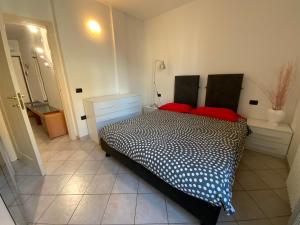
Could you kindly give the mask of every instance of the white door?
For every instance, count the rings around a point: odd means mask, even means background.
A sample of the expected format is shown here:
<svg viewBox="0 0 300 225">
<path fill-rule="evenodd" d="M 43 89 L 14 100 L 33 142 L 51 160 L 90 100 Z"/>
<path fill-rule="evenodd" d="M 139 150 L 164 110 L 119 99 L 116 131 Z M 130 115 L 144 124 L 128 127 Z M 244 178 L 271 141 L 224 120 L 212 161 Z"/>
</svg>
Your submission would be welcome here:
<svg viewBox="0 0 300 225">
<path fill-rule="evenodd" d="M 44 174 L 43 169 L 42 162 L 38 148 L 30 123 L 21 95 L 22 95 L 14 70 L 12 61 L 10 55 L 10 51 L 5 30 L 5 26 L 1 14 L 0 16 L 0 66 L 0 109 L 1 109 L 9 130 L 11 137 L 16 149 L 18 158 L 28 161 L 43 175 Z"/>
</svg>

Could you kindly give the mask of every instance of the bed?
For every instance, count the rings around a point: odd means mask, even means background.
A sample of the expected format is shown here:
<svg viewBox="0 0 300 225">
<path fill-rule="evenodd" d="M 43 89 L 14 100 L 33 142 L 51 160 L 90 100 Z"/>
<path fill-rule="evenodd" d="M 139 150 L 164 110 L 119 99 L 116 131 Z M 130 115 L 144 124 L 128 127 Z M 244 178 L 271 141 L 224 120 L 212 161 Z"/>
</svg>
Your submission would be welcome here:
<svg viewBox="0 0 300 225">
<path fill-rule="evenodd" d="M 157 111 L 119 122 L 105 127 L 99 131 L 101 146 L 106 153 L 115 157 L 165 194 L 172 199 L 181 205 L 193 214 L 205 225 L 212 225 L 216 224 L 222 206 L 228 214 L 234 214 L 234 208 L 231 201 L 232 195 L 232 188 L 235 172 L 242 154 L 245 138 L 247 134 L 247 127 L 245 119 L 241 119 L 237 122 L 231 122 L 195 115 L 158 110 Z M 196 97 L 196 92 L 191 97 Z M 205 98 L 209 98 L 208 94 Z"/>
</svg>

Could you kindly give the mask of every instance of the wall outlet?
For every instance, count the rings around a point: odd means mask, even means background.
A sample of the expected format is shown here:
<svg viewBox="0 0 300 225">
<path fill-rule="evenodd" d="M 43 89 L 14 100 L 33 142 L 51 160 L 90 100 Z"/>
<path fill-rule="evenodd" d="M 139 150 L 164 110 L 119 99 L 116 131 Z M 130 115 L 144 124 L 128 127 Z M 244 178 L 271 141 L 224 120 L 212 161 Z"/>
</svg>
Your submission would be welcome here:
<svg viewBox="0 0 300 225">
<path fill-rule="evenodd" d="M 251 105 L 258 105 L 258 100 L 250 100 L 249 103 Z"/>
<path fill-rule="evenodd" d="M 82 88 L 76 88 L 76 93 L 82 93 L 83 92 Z"/>
</svg>

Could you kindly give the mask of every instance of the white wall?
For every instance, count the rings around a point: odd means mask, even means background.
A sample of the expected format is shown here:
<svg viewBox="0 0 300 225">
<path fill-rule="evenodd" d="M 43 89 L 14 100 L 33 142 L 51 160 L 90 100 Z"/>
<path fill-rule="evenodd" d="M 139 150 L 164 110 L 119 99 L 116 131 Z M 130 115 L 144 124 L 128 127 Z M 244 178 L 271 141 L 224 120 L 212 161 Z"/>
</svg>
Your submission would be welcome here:
<svg viewBox="0 0 300 225">
<path fill-rule="evenodd" d="M 145 87 L 147 100 L 150 101 L 151 69 L 154 59 L 165 59 L 168 69 L 157 74 L 158 91 L 162 93 L 162 102 L 169 102 L 173 100 L 174 75 L 201 74 L 201 99 L 200 104 L 204 104 L 206 80 L 207 74 L 222 73 L 245 73 L 244 88 L 241 93 L 239 112 L 244 115 L 254 118 L 266 118 L 266 110 L 270 107 L 270 103 L 253 81 L 269 86 L 275 85 L 280 66 L 293 59 L 299 64 L 300 47 L 299 0 L 255 0 L 251 1 L 243 0 L 220 1 L 216 0 L 198 0 L 146 21 L 146 45 L 147 49 L 145 79 L 148 86 Z M 299 93 L 299 77 L 294 83 L 294 90 L 291 94 L 287 105 L 285 109 L 287 113 L 287 121 L 291 123 L 296 102 L 296 97 Z M 250 106 L 248 103 L 250 99 L 259 99 L 259 106 Z"/>
<path fill-rule="evenodd" d="M 288 154 L 287 158 L 290 166 L 291 166 L 294 160 L 297 150 L 297 149 L 300 144 L 300 100 L 299 98 L 296 110 L 294 114 L 294 116 L 293 121 L 291 125 L 294 132 L 292 140 L 290 145 Z"/>
<path fill-rule="evenodd" d="M 88 97 L 113 94 L 117 93 L 114 66 L 113 48 L 109 9 L 108 7 L 95 1 L 75 0 L 65 0 L 63 1 L 53 1 L 56 23 L 64 61 L 68 78 L 77 121 L 79 136 L 83 136 L 88 135 L 86 121 L 81 121 L 80 116 L 85 115 L 82 99 Z M 85 24 L 90 17 L 98 21 L 102 28 L 101 35 L 97 38 L 92 37 L 88 34 Z M 75 93 L 75 88 L 83 88 L 83 93 Z"/>
<path fill-rule="evenodd" d="M 127 14 L 113 8 L 113 19 L 116 44 L 118 75 L 120 93 L 133 92 L 141 94 L 143 96 L 144 92 L 143 85 L 144 60 L 145 56 L 145 22 Z"/>
<path fill-rule="evenodd" d="M 118 77 L 115 76 L 115 66 L 111 25 L 109 11 L 109 7 L 93 0 L 53 0 L 53 9 L 51 9 L 51 1 L 45 0 L 41 1 L 37 0 L 11 0 L 13 1 L 0 0 L 0 11 L 26 17 L 40 19 L 53 22 L 55 18 L 61 50 L 69 84 L 77 125 L 79 136 L 83 136 L 87 135 L 86 121 L 81 121 L 80 116 L 85 115 L 83 107 L 82 99 L 88 97 L 118 93 L 125 93 L 130 91 L 132 87 L 131 82 L 131 77 L 141 90 L 143 89 L 138 81 L 142 76 L 137 70 L 128 68 L 127 58 L 132 61 L 135 67 L 141 67 L 138 61 L 143 61 L 142 57 L 136 57 L 134 54 L 142 49 L 140 37 L 132 35 L 130 35 L 131 39 L 127 38 L 128 34 L 127 29 L 138 34 L 134 27 L 136 19 L 116 10 L 113 11 L 115 26 L 117 67 L 118 71 Z M 88 18 L 93 18 L 99 21 L 102 28 L 102 33 L 98 39 L 94 39 L 89 36 L 85 28 L 85 23 Z M 74 89 L 79 87 L 83 88 L 83 94 L 76 94 Z M 127 75 L 130 69 L 133 75 Z M 137 39 L 137 46 L 133 45 Z M 129 41 L 130 50 L 126 41 Z"/>
<path fill-rule="evenodd" d="M 298 149 L 296 153 L 294 161 L 291 167 L 291 168 L 287 181 L 287 186 L 290 202 L 291 207 L 293 210 L 297 203 L 300 198 L 300 188 L 299 190 L 300 183 L 300 144 L 297 149 Z"/>
<path fill-rule="evenodd" d="M 53 20 L 50 1 L 48 0 L 0 0 L 0 11 L 20 16 L 37 19 L 49 21 Z"/>
</svg>

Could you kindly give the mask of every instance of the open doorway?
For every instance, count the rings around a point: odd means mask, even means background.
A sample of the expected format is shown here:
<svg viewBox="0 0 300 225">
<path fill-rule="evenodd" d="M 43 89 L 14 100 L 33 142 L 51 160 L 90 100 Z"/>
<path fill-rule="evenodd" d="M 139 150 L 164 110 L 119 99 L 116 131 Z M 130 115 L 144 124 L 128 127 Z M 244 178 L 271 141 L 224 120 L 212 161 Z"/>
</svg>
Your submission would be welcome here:
<svg viewBox="0 0 300 225">
<path fill-rule="evenodd" d="M 35 134 L 36 134 L 36 138 L 52 139 L 64 136 L 68 134 L 60 93 L 54 70 L 54 65 L 52 60 L 51 53 L 47 37 L 47 32 L 46 28 L 31 24 L 26 25 L 20 24 L 12 24 L 6 23 L 5 26 L 13 65 L 21 91 L 22 96 Z M 40 125 L 43 129 L 39 129 Z"/>
<path fill-rule="evenodd" d="M 3 96 L 3 99 L 8 98 L 12 102 L 17 99 L 19 104 L 10 105 L 16 108 L 25 108 L 25 114 L 31 126 L 28 133 L 33 139 L 37 147 L 36 157 L 41 159 L 40 167 L 44 167 L 41 164 L 45 164 L 44 155 L 48 155 L 49 152 L 45 151 L 45 147 L 58 142 L 74 140 L 76 135 L 70 102 L 66 86 L 67 86 L 62 67 L 61 59 L 59 55 L 55 38 L 55 32 L 51 24 L 47 22 L 28 20 L 14 16 L 4 15 L 5 38 L 9 48 L 7 57 L 11 63 L 16 80 L 20 91 L 14 97 L 7 97 Z M 27 163 L 32 157 L 25 152 L 20 146 L 16 147 L 15 139 L 12 137 L 15 146 L 15 150 L 18 160 L 13 163 L 17 175 L 32 175 L 41 173 L 37 170 L 31 170 Z M 12 133 L 17 130 L 9 124 L 15 122 L 7 117 L 7 126 Z M 25 165 L 23 160 L 19 159 L 25 159 Z"/>
</svg>

